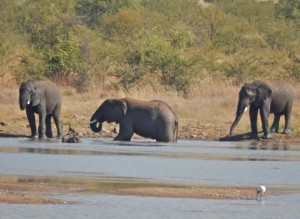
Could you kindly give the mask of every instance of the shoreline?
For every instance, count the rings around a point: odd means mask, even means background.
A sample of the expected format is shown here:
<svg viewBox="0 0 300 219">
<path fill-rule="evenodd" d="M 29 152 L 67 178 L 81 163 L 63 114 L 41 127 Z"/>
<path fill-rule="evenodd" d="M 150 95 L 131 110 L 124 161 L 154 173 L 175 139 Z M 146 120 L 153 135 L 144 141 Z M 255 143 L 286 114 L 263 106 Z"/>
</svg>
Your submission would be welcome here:
<svg viewBox="0 0 300 219">
<path fill-rule="evenodd" d="M 268 139 L 258 138 L 260 139 L 251 139 L 250 136 L 251 133 L 238 133 L 229 137 L 228 130 L 224 128 L 208 128 L 196 127 L 184 126 L 180 128 L 178 136 L 178 140 L 190 140 L 213 141 L 246 142 L 250 142 L 254 144 L 267 144 L 265 145 L 274 144 L 278 145 L 287 144 L 298 144 L 300 141 L 300 133 L 294 133 L 289 135 L 278 133 L 272 133 L 272 138 Z M 0 124 L 0 138 L 26 137 L 29 137 L 30 131 L 29 127 L 21 126 L 23 127 L 12 125 L 4 125 L 4 126 Z M 79 133 L 80 139 L 89 138 L 109 138 L 113 139 L 117 134 L 114 130 L 112 131 L 108 131 L 104 129 L 101 133 L 94 133 L 88 128 L 75 127 L 71 126 Z M 137 135 L 133 135 L 132 141 L 139 139 L 145 139 Z M 64 133 L 68 132 L 66 127 Z"/>
</svg>

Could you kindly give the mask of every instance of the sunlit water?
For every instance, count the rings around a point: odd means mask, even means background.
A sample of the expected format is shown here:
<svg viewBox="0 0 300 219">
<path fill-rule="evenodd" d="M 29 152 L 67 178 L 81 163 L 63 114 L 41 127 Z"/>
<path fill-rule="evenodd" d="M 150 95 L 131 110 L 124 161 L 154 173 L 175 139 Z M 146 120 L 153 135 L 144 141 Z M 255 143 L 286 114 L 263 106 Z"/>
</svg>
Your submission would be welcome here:
<svg viewBox="0 0 300 219">
<path fill-rule="evenodd" d="M 128 142 L 124 143 L 114 142 L 109 139 L 85 139 L 79 144 L 66 144 L 56 140 L 34 141 L 23 138 L 0 138 L 0 177 L 6 175 L 18 175 L 23 177 L 69 177 L 96 180 L 111 179 L 122 182 L 128 180 L 135 182 L 170 183 L 201 185 L 255 186 L 261 184 L 268 186 L 291 187 L 300 187 L 300 146 L 294 145 L 277 146 L 273 145 L 256 145 L 247 143 L 231 142 L 180 141 L 175 144 L 162 144 L 146 141 Z M 215 200 L 142 197 L 98 194 L 83 194 L 53 195 L 57 198 L 80 202 L 73 205 L 24 205 L 0 204 L 0 218 L 156 218 L 297 218 L 300 214 L 300 194 L 294 194 L 266 197 L 264 201 L 248 200 Z"/>
</svg>

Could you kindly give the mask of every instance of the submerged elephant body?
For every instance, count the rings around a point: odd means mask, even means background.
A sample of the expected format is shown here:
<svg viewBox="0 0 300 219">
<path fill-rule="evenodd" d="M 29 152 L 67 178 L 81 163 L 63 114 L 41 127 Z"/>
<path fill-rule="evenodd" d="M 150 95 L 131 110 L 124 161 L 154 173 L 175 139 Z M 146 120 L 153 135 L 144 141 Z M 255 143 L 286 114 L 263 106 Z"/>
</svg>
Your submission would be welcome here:
<svg viewBox="0 0 300 219">
<path fill-rule="evenodd" d="M 113 140 L 130 141 L 134 133 L 146 138 L 156 139 L 159 142 L 177 142 L 178 125 L 178 121 L 177 117 L 169 105 L 162 101 L 157 100 L 147 101 L 143 101 L 130 98 L 125 98 L 121 99 L 108 99 L 103 102 L 90 119 L 90 128 L 95 132 L 100 132 L 102 129 L 102 122 L 117 122 L 120 126 L 119 134 Z"/>
<path fill-rule="evenodd" d="M 270 132 L 278 132 L 280 118 L 283 114 L 285 118 L 285 125 L 283 133 L 287 134 L 291 133 L 291 117 L 293 102 L 293 91 L 289 85 L 285 84 L 280 84 L 282 85 L 272 87 L 262 81 L 255 81 L 244 85 L 241 89 L 239 93 L 239 99 L 237 108 L 236 117 L 231 127 L 229 135 L 230 134 L 231 136 L 234 129 L 240 120 L 246 108 L 250 106 L 250 112 L 249 110 L 250 117 L 252 137 L 257 139 L 258 135 L 257 126 L 257 122 L 258 110 L 260 110 L 260 113 L 264 135 L 263 138 L 270 138 L 271 136 Z M 274 113 L 274 120 L 272 125 L 270 129 L 269 128 L 268 118 L 270 113 Z"/>
<path fill-rule="evenodd" d="M 53 137 L 51 125 L 51 117 L 53 117 L 57 130 L 57 136 L 60 137 L 62 136 L 62 129 L 60 121 L 60 116 L 62 104 L 62 100 L 60 92 L 58 87 L 52 82 L 47 80 L 45 81 L 37 81 L 29 81 L 25 82 L 20 86 L 19 95 L 19 101 L 20 109 L 22 110 L 26 109 L 27 116 L 31 130 L 31 137 L 35 138 L 37 137 L 42 138 L 49 137 Z M 36 129 L 35 113 L 39 115 L 39 123 L 38 130 Z"/>
</svg>

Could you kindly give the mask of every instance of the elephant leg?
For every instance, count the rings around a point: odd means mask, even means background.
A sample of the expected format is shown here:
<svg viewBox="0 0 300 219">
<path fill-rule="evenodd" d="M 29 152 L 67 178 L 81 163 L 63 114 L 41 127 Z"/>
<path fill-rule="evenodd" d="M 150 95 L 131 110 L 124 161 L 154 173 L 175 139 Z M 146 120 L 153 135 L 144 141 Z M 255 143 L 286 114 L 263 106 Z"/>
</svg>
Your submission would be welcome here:
<svg viewBox="0 0 300 219">
<path fill-rule="evenodd" d="M 41 106 L 40 105 L 39 112 L 39 129 L 38 127 L 39 131 L 39 138 L 44 138 L 46 137 L 45 133 L 45 129 L 46 115 L 46 111 L 45 107 Z"/>
<path fill-rule="evenodd" d="M 159 142 L 176 142 L 177 136 L 175 136 L 177 131 L 175 125 L 165 125 L 167 126 L 163 126 L 156 129 L 158 130 L 156 137 L 157 135 L 156 141 Z"/>
<path fill-rule="evenodd" d="M 290 134 L 292 133 L 291 128 L 291 113 L 288 112 L 284 114 L 285 120 L 285 127 L 283 133 L 284 134 Z"/>
<path fill-rule="evenodd" d="M 167 136 L 158 137 L 156 140 L 158 142 L 175 142 L 173 137 L 167 135 Z"/>
<path fill-rule="evenodd" d="M 279 128 L 280 116 L 282 115 L 278 114 L 274 114 L 274 120 L 272 125 L 270 129 L 270 132 L 274 132 L 278 133 Z"/>
<path fill-rule="evenodd" d="M 48 138 L 52 138 L 53 137 L 51 123 L 51 115 L 47 115 L 46 118 L 46 135 Z"/>
<path fill-rule="evenodd" d="M 178 121 L 168 121 L 168 120 L 161 123 L 156 124 L 156 136 L 158 136 L 156 139 L 156 141 L 161 142 L 177 142 L 178 126 Z"/>
<path fill-rule="evenodd" d="M 36 125 L 35 117 L 34 112 L 27 107 L 26 110 L 26 112 L 29 123 L 31 130 L 31 137 L 33 138 L 37 138 L 38 136 Z"/>
<path fill-rule="evenodd" d="M 60 118 L 59 118 L 58 114 L 54 114 L 53 117 L 57 130 L 57 137 L 60 138 L 63 136 L 63 131 L 62 126 L 60 122 Z"/>
<path fill-rule="evenodd" d="M 171 135 L 167 132 L 165 131 L 163 132 L 164 131 L 160 132 L 159 133 L 155 140 L 158 142 L 171 142 L 174 140 L 169 136 Z"/>
<path fill-rule="evenodd" d="M 251 138 L 253 138 L 257 139 L 258 137 L 257 124 L 258 108 L 254 107 L 251 106 L 249 112 L 250 117 L 251 129 Z"/>
<path fill-rule="evenodd" d="M 261 107 L 260 112 L 261 120 L 264 134 L 263 137 L 267 139 L 272 137 L 270 133 L 269 125 L 268 120 L 269 114 L 270 110 L 269 112 L 269 108 L 270 107 L 266 106 L 262 108 Z"/>
<path fill-rule="evenodd" d="M 133 130 L 133 128 L 125 125 L 121 125 L 120 123 L 120 128 L 119 133 L 114 139 L 114 141 L 131 141 L 131 139 L 134 133 Z"/>
</svg>

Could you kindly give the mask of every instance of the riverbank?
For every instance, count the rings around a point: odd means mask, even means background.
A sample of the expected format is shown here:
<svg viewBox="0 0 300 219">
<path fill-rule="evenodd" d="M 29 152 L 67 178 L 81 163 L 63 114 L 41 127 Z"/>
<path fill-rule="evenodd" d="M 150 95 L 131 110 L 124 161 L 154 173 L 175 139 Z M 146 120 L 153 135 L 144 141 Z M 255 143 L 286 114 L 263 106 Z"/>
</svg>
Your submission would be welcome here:
<svg viewBox="0 0 300 219">
<path fill-rule="evenodd" d="M 185 126 L 179 126 L 178 139 L 181 140 L 192 140 L 215 141 L 250 141 L 256 144 L 263 144 L 267 145 L 271 144 L 275 145 L 288 144 L 296 144 L 300 142 L 300 133 L 294 133 L 290 135 L 287 135 L 279 133 L 272 133 L 272 139 L 250 139 L 250 133 L 243 133 L 235 135 L 229 136 L 228 131 L 225 127 L 218 127 L 220 128 L 202 126 L 198 127 L 196 126 L 189 125 Z M 6 124 L 0 123 L 0 137 L 29 137 L 30 133 L 30 128 L 25 124 L 26 120 L 22 126 L 18 124 Z M 100 133 L 93 133 L 89 127 L 84 127 L 72 126 L 79 134 L 81 139 L 84 140 L 84 138 L 109 138 L 113 139 L 117 134 L 115 127 L 110 130 L 106 128 Z M 132 140 L 139 139 L 142 137 L 134 135 Z M 64 128 L 64 133 L 68 133 L 68 126 Z"/>
<path fill-rule="evenodd" d="M 63 105 L 61 115 L 61 122 L 66 135 L 70 126 L 80 132 L 82 137 L 105 137 L 112 138 L 116 135 L 117 125 L 104 123 L 102 133 L 93 133 L 87 124 L 93 114 L 105 99 L 114 98 L 132 97 L 137 99 L 148 100 L 158 99 L 164 101 L 170 105 L 178 116 L 179 124 L 178 139 L 213 140 L 249 140 L 247 134 L 250 130 L 250 123 L 248 113 L 245 113 L 234 131 L 234 136 L 227 137 L 231 125 L 235 117 L 236 108 L 240 86 L 234 86 L 229 82 L 209 81 L 202 84 L 198 87 L 194 87 L 185 95 L 172 90 L 153 90 L 153 88 L 145 87 L 139 89 L 133 88 L 125 92 L 124 90 L 99 88 L 99 90 L 92 90 L 82 93 L 78 93 L 74 88 L 64 86 L 60 88 L 63 98 Z M 3 85 L 0 94 L 1 111 L 0 112 L 0 137 L 11 137 L 26 136 L 30 135 L 30 130 L 26 116 L 26 112 L 20 110 L 18 103 L 19 95 L 18 90 L 18 86 L 14 84 L 8 85 Z M 291 85 L 295 94 L 292 117 L 292 135 L 273 134 L 273 138 L 266 141 L 276 143 L 297 143 L 300 139 L 300 95 L 300 87 L 297 83 L 296 85 Z M 284 121 L 283 116 L 280 123 L 279 131 L 283 131 Z M 258 127 L 261 131 L 261 124 L 259 116 L 258 119 Z M 273 121 L 273 116 L 271 113 L 269 121 L 270 125 Z M 55 136 L 56 129 L 53 124 L 53 131 Z"/>
</svg>

